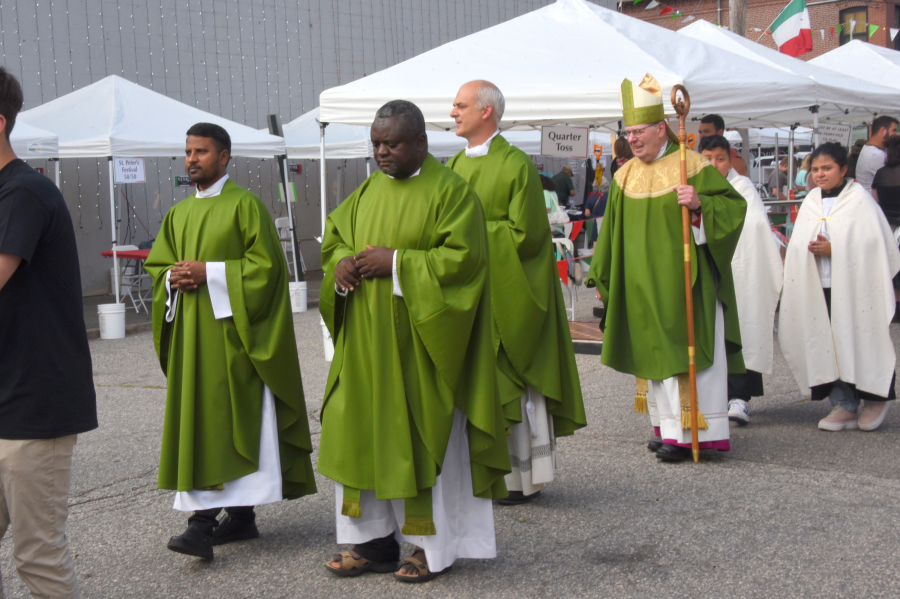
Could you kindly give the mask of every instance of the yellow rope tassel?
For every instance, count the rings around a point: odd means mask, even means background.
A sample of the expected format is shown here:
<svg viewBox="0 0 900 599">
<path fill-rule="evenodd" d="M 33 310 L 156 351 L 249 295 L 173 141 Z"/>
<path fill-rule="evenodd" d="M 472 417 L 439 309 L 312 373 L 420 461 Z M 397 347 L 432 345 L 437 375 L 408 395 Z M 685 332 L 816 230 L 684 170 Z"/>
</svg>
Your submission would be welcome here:
<svg viewBox="0 0 900 599">
<path fill-rule="evenodd" d="M 688 430 L 692 429 L 691 428 L 690 408 L 682 408 L 681 421 L 682 419 L 682 428 Z M 698 426 L 699 430 L 708 430 L 709 426 L 703 415 L 698 411 Z"/>
<path fill-rule="evenodd" d="M 648 401 L 647 403 L 648 381 L 642 378 L 636 377 L 636 389 L 634 410 L 636 413 L 649 414 Z"/>
<path fill-rule="evenodd" d="M 678 379 L 680 404 L 682 409 L 682 428 L 687 430 L 691 429 L 690 418 L 690 400 L 689 375 L 686 373 L 677 375 Z M 698 408 L 698 430 L 708 430 L 709 426 L 703 415 Z"/>
</svg>

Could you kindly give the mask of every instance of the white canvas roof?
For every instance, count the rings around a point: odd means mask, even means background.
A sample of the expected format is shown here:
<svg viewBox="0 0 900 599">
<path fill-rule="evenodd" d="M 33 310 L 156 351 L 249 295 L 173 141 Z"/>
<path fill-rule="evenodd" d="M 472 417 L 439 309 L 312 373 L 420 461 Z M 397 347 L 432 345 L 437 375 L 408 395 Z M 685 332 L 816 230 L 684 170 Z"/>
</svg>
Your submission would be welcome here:
<svg viewBox="0 0 900 599">
<path fill-rule="evenodd" d="M 369 126 L 332 123 L 325 128 L 325 159 L 347 159 L 372 157 Z M 320 159 L 319 107 L 286 124 L 283 129 L 288 157 L 292 159 Z M 452 157 L 466 146 L 466 140 L 457 136 L 454 131 L 433 131 L 428 131 L 429 151 L 432 155 L 439 158 Z M 504 132 L 504 136 L 513 145 L 523 150 L 527 155 L 541 155 L 541 134 L 538 130 Z M 592 142 L 603 146 L 603 152 L 608 156 L 611 152 L 608 134 L 592 133 Z"/>
<path fill-rule="evenodd" d="M 782 68 L 796 75 L 812 80 L 816 87 L 815 94 L 809 98 L 811 103 L 819 106 L 819 122 L 846 123 L 860 122 L 871 119 L 874 114 L 900 111 L 900 95 L 893 89 L 845 74 L 857 72 L 851 68 L 840 73 L 822 68 L 813 62 L 809 63 L 776 51 L 701 19 L 679 30 L 679 34 L 708 43 L 731 53 L 773 68 Z M 812 113 L 808 113 L 797 123 L 811 123 L 814 119 Z M 764 79 L 756 82 L 761 87 L 768 85 Z"/>
<path fill-rule="evenodd" d="M 776 134 L 779 147 L 787 147 L 790 134 L 789 128 L 764 128 L 760 129 L 748 129 L 750 147 L 774 147 Z M 812 145 L 812 129 L 804 127 L 798 127 L 794 132 L 794 145 Z"/>
<path fill-rule="evenodd" d="M 232 156 L 267 158 L 284 153 L 284 144 L 282 139 L 190 106 L 114 75 L 19 114 L 18 121 L 57 132 L 59 139 L 59 155 L 63 158 L 96 157 L 114 156 L 120 157 L 179 156 L 184 154 L 186 130 L 198 121 L 218 124 L 227 130 L 232 139 Z"/>
<path fill-rule="evenodd" d="M 900 90 L 900 52 L 858 40 L 853 40 L 848 43 L 809 61 L 809 63 L 824 68 L 843 73 L 852 73 L 854 77 Z"/>
<path fill-rule="evenodd" d="M 729 54 L 691 38 L 580 0 L 560 0 L 556 3 L 444 45 L 369 76 L 322 92 L 320 98 L 321 114 L 324 121 L 364 125 L 370 123 L 375 111 L 388 100 L 400 98 L 415 102 L 423 111 L 430 129 L 450 129 L 454 124 L 448 113 L 460 85 L 472 79 L 485 78 L 498 85 L 506 97 L 506 111 L 503 118 L 503 129 L 532 124 L 563 123 L 585 123 L 615 131 L 622 114 L 619 98 L 620 83 L 626 77 L 638 84 L 648 72 L 660 82 L 667 114 L 674 114 L 668 99 L 674 84 L 685 84 L 692 98 L 691 116 L 717 112 L 731 125 L 793 124 L 806 115 L 815 93 L 815 82 L 753 60 Z"/>
<path fill-rule="evenodd" d="M 59 155 L 57 135 L 30 125 L 18 119 L 11 133 L 10 140 L 13 150 L 20 159 L 36 158 L 40 159 L 57 158 Z"/>
</svg>

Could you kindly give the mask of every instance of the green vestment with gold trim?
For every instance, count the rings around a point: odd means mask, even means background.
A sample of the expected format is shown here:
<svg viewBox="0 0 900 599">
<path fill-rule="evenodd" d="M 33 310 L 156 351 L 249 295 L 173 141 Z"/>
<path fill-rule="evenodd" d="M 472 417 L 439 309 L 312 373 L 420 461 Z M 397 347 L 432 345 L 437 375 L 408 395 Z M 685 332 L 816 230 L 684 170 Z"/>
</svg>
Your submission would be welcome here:
<svg viewBox="0 0 900 599">
<path fill-rule="evenodd" d="M 167 397 L 158 482 L 159 488 L 186 491 L 220 488 L 225 483 L 258 471 L 264 385 L 269 387 L 275 398 L 283 498 L 290 499 L 317 492 L 310 456 L 312 448 L 288 291 L 288 270 L 274 223 L 262 201 L 229 179 L 218 196 L 207 198 L 190 197 L 173 206 L 166 215 L 144 267 L 153 278 L 153 338 L 160 364 L 167 377 Z M 176 262 L 183 261 L 224 262 L 232 317 L 215 319 L 207 285 L 181 294 L 173 322 L 166 322 L 166 273 Z"/>
<path fill-rule="evenodd" d="M 688 371 L 688 352 L 684 279 L 684 247 L 682 233 L 682 209 L 673 190 L 681 181 L 678 145 L 670 143 L 664 156 L 646 164 L 634 157 L 615 173 L 586 285 L 598 288 L 606 310 L 600 325 L 604 332 L 602 362 L 616 370 L 649 380 L 662 380 Z M 696 244 L 692 235 L 690 244 L 697 371 L 709 368 L 713 363 L 716 301 L 722 301 L 729 372 L 741 374 L 744 370 L 731 260 L 739 239 L 746 210 L 746 201 L 708 161 L 695 152 L 687 150 L 688 183 L 694 187 L 701 201 L 702 222 L 707 242 L 701 245 Z"/>
</svg>

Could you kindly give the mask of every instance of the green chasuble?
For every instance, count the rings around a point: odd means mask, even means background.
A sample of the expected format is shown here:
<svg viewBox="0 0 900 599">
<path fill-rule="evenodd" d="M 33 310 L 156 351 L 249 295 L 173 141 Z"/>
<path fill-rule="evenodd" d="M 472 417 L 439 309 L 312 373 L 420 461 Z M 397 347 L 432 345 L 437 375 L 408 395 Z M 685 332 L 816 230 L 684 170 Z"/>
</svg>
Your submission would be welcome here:
<svg viewBox="0 0 900 599">
<path fill-rule="evenodd" d="M 169 209 L 144 267 L 154 280 L 153 319 L 154 344 L 168 382 L 158 487 L 180 491 L 213 489 L 258 470 L 262 413 L 263 385 L 270 387 L 275 399 L 284 498 L 291 499 L 316 492 L 310 456 L 312 449 L 289 298 L 287 266 L 273 221 L 263 203 L 255 196 L 228 179 L 219 196 L 208 198 L 189 197 Z M 216 320 L 206 284 L 180 295 L 174 321 L 166 322 L 166 273 L 177 261 L 224 262 L 232 317 Z"/>
<path fill-rule="evenodd" d="M 554 432 L 557 437 L 568 435 L 587 424 L 577 367 L 552 245 L 550 228 L 538 171 L 529 157 L 498 134 L 492 141 L 487 156 L 469 158 L 462 151 L 448 162 L 448 166 L 469 182 L 481 201 L 487 225 L 490 259 L 493 344 L 499 370 L 498 378 L 505 415 L 511 423 L 522 421 L 520 399 L 529 385 L 545 396 L 548 410 L 554 421 Z"/>
<path fill-rule="evenodd" d="M 604 332 L 602 362 L 616 370 L 649 380 L 663 380 L 688 371 L 688 353 L 684 280 L 684 248 L 682 232 L 682 211 L 673 188 L 680 184 L 680 158 L 677 144 L 670 144 L 664 156 L 646 165 L 634 157 L 615 173 L 586 285 L 598 288 L 606 309 L 601 325 Z M 701 154 L 687 150 L 688 183 L 694 187 L 700 199 L 706 245 L 696 245 L 692 234 L 690 246 L 692 272 L 697 371 L 710 368 L 714 356 L 716 299 L 723 303 L 726 348 L 729 373 L 744 372 L 731 260 L 739 239 L 746 210 L 746 201 Z"/>
<path fill-rule="evenodd" d="M 507 495 L 503 477 L 510 471 L 504 421 L 498 396 L 491 341 L 486 234 L 480 204 L 467 183 L 428 154 L 418 176 L 395 180 L 378 171 L 371 176 L 328 217 L 322 249 L 323 281 L 319 308 L 336 346 L 325 392 L 318 471 L 345 486 L 344 515 L 359 515 L 358 490 L 374 490 L 378 499 L 407 499 L 407 526 L 410 522 L 410 504 L 419 501 L 424 520 L 430 521 L 431 493 L 445 456 L 455 407 L 468 417 L 467 429 L 474 496 L 499 499 Z M 403 297 L 393 295 L 393 277 L 365 279 L 344 298 L 335 292 L 334 270 L 339 261 L 365 250 L 367 245 L 397 249 L 396 264 Z M 406 527 L 403 534 L 429 534 Z"/>
</svg>

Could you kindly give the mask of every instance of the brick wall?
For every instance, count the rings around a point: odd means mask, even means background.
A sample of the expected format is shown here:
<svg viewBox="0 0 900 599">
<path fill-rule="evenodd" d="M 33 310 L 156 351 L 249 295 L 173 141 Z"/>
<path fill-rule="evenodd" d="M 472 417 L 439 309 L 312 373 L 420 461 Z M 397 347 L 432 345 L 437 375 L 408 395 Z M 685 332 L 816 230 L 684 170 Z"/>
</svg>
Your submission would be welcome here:
<svg viewBox="0 0 900 599">
<path fill-rule="evenodd" d="M 879 30 L 869 39 L 870 43 L 894 49 L 894 42 L 890 41 L 889 28 L 895 26 L 895 6 L 899 3 L 892 1 L 848 0 L 824 4 L 812 4 L 809 8 L 813 41 L 813 51 L 800 57 L 807 61 L 839 46 L 837 28 L 840 18 L 840 11 L 849 8 L 864 6 L 868 8 L 869 23 L 879 25 Z M 642 0 L 638 5 L 625 1 L 622 8 L 623 13 L 672 30 L 677 30 L 690 23 L 684 23 L 685 18 L 692 14 L 697 19 L 703 19 L 715 24 L 720 17 L 723 26 L 729 25 L 729 0 L 721 0 L 721 13 L 715 0 L 660 0 L 660 6 L 647 10 L 648 0 Z M 786 4 L 788 0 L 749 0 L 746 37 L 777 50 L 771 35 L 763 35 L 763 30 L 769 27 Z M 658 16 L 664 6 L 669 6 L 683 14 L 673 20 L 670 15 Z M 834 39 L 830 33 L 830 27 L 836 28 Z M 820 34 L 825 29 L 825 38 Z"/>
</svg>

